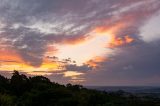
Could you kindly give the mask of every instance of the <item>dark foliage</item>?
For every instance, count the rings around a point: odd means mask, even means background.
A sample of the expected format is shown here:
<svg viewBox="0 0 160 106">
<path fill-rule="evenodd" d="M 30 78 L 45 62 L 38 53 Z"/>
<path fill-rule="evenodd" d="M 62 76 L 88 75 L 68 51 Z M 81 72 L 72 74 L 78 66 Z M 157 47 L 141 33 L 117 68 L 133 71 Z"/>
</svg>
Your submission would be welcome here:
<svg viewBox="0 0 160 106">
<path fill-rule="evenodd" d="M 42 76 L 28 77 L 24 75 L 19 73 L 18 71 L 14 71 L 13 75 L 10 80 L 0 75 L 0 106 L 160 106 L 160 102 L 158 98 L 138 97 L 128 93 L 121 91 L 110 93 L 105 92 L 101 91 L 91 90 L 87 89 L 80 85 L 73 85 L 69 84 L 65 85 L 61 85 L 57 83 L 52 82 L 47 78 Z"/>
</svg>

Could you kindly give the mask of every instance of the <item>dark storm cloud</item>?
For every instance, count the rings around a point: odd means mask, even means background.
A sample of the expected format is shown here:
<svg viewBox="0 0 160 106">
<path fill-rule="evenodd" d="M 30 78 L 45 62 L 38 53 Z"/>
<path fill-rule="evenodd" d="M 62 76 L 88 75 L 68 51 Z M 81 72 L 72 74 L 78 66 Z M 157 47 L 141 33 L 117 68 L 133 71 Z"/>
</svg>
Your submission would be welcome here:
<svg viewBox="0 0 160 106">
<path fill-rule="evenodd" d="M 94 72 L 89 72 L 86 76 L 88 82 L 85 84 L 89 84 L 93 81 L 96 86 L 97 84 L 102 85 L 106 84 L 109 85 L 149 85 L 147 84 L 154 85 L 160 84 L 160 82 L 159 84 L 160 79 L 158 78 L 160 74 L 160 64 L 159 66 L 160 60 L 160 50 L 159 45 L 160 47 L 160 41 L 158 40 L 159 41 L 147 43 L 143 42 L 143 43 L 125 48 L 117 50 L 117 54 L 113 56 L 113 55 L 109 57 L 109 61 L 102 62 L 99 64 L 101 67 L 101 69 L 96 69 L 100 71 Z"/>
</svg>

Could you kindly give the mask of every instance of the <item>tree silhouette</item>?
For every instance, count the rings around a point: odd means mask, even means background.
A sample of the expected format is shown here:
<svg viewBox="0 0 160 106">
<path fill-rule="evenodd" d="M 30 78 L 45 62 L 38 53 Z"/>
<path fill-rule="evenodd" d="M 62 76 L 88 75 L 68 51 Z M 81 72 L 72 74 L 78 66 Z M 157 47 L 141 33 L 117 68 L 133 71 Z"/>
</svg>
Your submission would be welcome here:
<svg viewBox="0 0 160 106">
<path fill-rule="evenodd" d="M 9 80 L 3 76 L 0 75 L 0 92 L 6 92 L 9 88 Z"/>
<path fill-rule="evenodd" d="M 29 89 L 29 79 L 27 78 L 28 77 L 22 74 L 20 75 L 18 71 L 14 71 L 13 76 L 11 78 L 10 83 L 13 91 L 16 95 L 20 95 L 28 89 Z"/>
<path fill-rule="evenodd" d="M 10 80 L 0 75 L 0 106 L 160 106 L 160 98 L 150 97 L 139 97 L 135 95 L 128 93 L 122 92 L 124 91 L 111 92 L 99 91 L 87 89 L 80 85 L 75 85 L 69 84 L 65 85 L 61 85 L 57 83 L 52 82 L 47 78 L 43 76 L 39 76 L 29 77 L 29 78 L 23 74 L 21 74 L 17 71 L 14 71 L 12 76 Z"/>
</svg>

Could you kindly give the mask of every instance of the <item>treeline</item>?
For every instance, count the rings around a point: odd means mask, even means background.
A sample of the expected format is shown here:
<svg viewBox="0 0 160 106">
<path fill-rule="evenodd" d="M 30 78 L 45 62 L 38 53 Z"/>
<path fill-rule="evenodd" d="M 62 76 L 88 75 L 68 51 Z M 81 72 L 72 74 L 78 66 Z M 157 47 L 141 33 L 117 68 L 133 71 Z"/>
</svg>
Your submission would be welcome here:
<svg viewBox="0 0 160 106">
<path fill-rule="evenodd" d="M 69 84 L 65 85 L 61 85 L 57 83 L 51 82 L 48 78 L 41 76 L 28 77 L 24 75 L 19 73 L 18 71 L 15 71 L 10 79 L 6 78 L 5 77 L 0 75 L 0 106 L 160 106 L 160 102 L 158 98 L 145 97 L 141 98 L 135 96 L 131 94 L 126 93 L 122 91 L 109 93 L 102 91 L 91 90 L 87 89 L 80 85 L 73 85 Z"/>
</svg>

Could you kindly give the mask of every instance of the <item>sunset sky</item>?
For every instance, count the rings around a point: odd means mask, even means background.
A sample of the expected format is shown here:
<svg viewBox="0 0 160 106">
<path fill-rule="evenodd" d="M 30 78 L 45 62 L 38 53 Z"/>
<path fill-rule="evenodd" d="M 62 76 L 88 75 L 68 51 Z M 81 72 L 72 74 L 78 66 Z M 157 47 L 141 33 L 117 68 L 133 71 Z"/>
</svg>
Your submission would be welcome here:
<svg viewBox="0 0 160 106">
<path fill-rule="evenodd" d="M 70 83 L 86 85 L 147 85 L 160 86 L 160 11 L 160 0 L 0 0 L 0 74 L 9 77 L 14 70 L 18 70 L 23 73 L 29 76 L 36 75 L 43 75 L 49 78 L 53 81 L 61 83 Z"/>
</svg>

